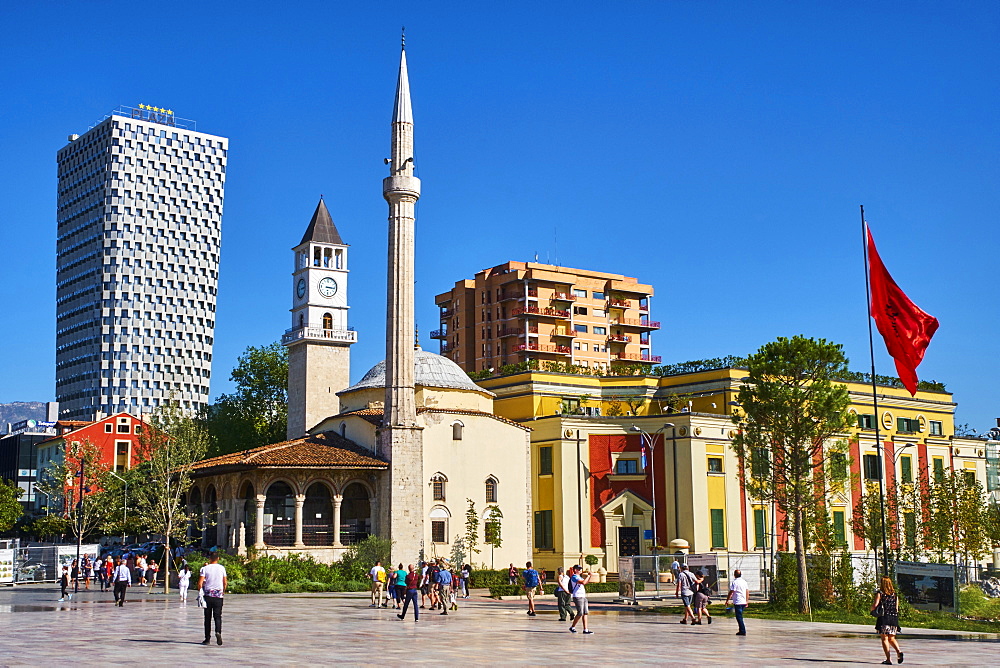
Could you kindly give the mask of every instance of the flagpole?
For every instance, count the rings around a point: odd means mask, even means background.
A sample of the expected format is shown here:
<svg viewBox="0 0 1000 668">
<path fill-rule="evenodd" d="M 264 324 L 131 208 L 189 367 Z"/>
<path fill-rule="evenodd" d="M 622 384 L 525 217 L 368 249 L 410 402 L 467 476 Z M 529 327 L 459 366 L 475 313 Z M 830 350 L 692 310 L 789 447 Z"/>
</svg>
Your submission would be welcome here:
<svg viewBox="0 0 1000 668">
<path fill-rule="evenodd" d="M 860 205 L 863 239 L 866 286 L 867 319 L 868 323 L 870 362 L 871 366 L 871 378 L 873 398 L 876 455 L 879 466 L 879 483 L 882 556 L 883 577 L 889 577 L 887 538 L 888 528 L 886 524 L 885 506 L 886 502 L 884 480 L 887 469 L 884 463 L 880 433 L 880 418 L 878 409 L 876 376 L 873 337 L 871 306 L 870 265 L 868 250 L 868 234 L 863 205 Z M 876 571 L 878 566 L 878 558 L 876 554 Z"/>
</svg>

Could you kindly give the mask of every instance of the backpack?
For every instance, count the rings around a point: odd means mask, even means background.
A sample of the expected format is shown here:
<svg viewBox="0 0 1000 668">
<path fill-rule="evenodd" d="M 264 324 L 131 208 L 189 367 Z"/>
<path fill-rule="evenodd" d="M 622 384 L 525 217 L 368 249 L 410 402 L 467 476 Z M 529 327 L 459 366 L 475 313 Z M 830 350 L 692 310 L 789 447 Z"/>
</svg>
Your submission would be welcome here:
<svg viewBox="0 0 1000 668">
<path fill-rule="evenodd" d="M 537 572 L 533 569 L 528 569 L 524 571 L 524 581 L 526 587 L 537 587 L 539 583 L 539 577 Z"/>
<path fill-rule="evenodd" d="M 711 588 L 704 580 L 703 582 L 699 583 L 698 588 L 699 586 L 699 592 L 706 596 L 710 597 L 714 594 Z"/>
</svg>

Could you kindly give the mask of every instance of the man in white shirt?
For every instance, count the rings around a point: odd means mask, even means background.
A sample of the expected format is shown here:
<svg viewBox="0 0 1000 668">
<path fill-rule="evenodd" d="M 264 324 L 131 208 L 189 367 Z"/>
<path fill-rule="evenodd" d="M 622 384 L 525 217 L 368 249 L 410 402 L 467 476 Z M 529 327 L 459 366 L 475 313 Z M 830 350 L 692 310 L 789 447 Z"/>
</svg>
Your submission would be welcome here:
<svg viewBox="0 0 1000 668">
<path fill-rule="evenodd" d="M 564 572 L 564 568 L 560 567 L 557 570 L 557 586 L 555 594 L 557 599 L 559 615 L 559 621 L 565 621 L 574 615 L 570 602 L 571 597 L 570 590 L 570 578 Z"/>
<path fill-rule="evenodd" d="M 210 644 L 212 621 L 214 616 L 217 644 L 222 646 L 222 616 L 223 598 L 228 582 L 227 573 L 225 567 L 218 563 L 219 557 L 218 552 L 212 552 L 209 557 L 209 563 L 201 568 L 198 586 L 199 591 L 203 594 L 205 605 L 204 625 L 205 629 L 205 639 L 201 644 L 206 645 Z"/>
<path fill-rule="evenodd" d="M 693 624 L 695 619 L 691 606 L 694 593 L 695 579 L 687 564 L 681 564 L 676 586 L 675 596 L 679 596 L 682 600 L 684 607 L 684 615 L 680 623 L 686 624 L 689 618 Z"/>
<path fill-rule="evenodd" d="M 382 566 L 380 561 L 377 561 L 374 567 L 369 571 L 369 575 L 371 583 L 371 603 L 370 607 L 386 607 L 382 602 L 383 598 L 384 586 L 386 579 L 386 571 Z"/>
<path fill-rule="evenodd" d="M 741 570 L 734 570 L 734 578 L 730 584 L 729 592 L 726 601 L 727 608 L 731 601 L 734 608 L 737 622 L 739 627 L 738 636 L 746 636 L 746 631 L 743 618 L 743 613 L 748 604 L 748 584 L 742 577 Z"/>
<path fill-rule="evenodd" d="M 131 571 L 121 558 L 115 560 L 116 565 L 112 572 L 112 582 L 115 605 L 119 607 L 123 607 L 127 588 L 131 585 Z"/>
<path fill-rule="evenodd" d="M 589 571 L 585 578 L 582 574 L 583 570 L 581 565 L 575 565 L 572 570 L 573 574 L 570 578 L 569 587 L 577 612 L 569 629 L 571 633 L 576 633 L 576 624 L 582 620 L 583 634 L 592 634 L 593 630 L 589 630 L 587 617 L 589 612 L 588 601 L 586 594 L 585 585 L 589 583 L 593 573 Z"/>
</svg>

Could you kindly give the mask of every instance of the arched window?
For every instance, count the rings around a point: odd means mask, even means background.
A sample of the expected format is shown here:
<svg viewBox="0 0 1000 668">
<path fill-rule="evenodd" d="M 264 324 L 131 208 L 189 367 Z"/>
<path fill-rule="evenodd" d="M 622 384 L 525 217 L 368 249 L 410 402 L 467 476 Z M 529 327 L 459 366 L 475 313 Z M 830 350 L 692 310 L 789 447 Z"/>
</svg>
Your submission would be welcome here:
<svg viewBox="0 0 1000 668">
<path fill-rule="evenodd" d="M 431 543 L 448 544 L 448 524 L 450 517 L 450 513 L 446 507 L 440 506 L 436 506 L 430 511 L 431 529 Z"/>
<path fill-rule="evenodd" d="M 328 546 L 334 543 L 334 534 L 331 497 L 329 489 L 323 484 L 319 482 L 315 482 L 307 489 L 303 506 L 303 542 L 310 546 Z"/>
<path fill-rule="evenodd" d="M 276 481 L 267 488 L 264 512 L 264 533 L 263 540 L 268 545 L 282 547 L 290 547 L 294 542 L 294 533 L 295 499 L 292 489 L 286 482 Z"/>
<path fill-rule="evenodd" d="M 304 326 L 304 316 L 303 314 L 299 314 L 298 324 L 299 328 L 303 328 Z"/>
<path fill-rule="evenodd" d="M 485 491 L 486 503 L 497 503 L 497 491 L 498 481 L 492 476 L 485 481 Z"/>
<path fill-rule="evenodd" d="M 333 321 L 331 313 L 328 312 L 323 314 L 322 321 L 322 325 L 324 330 L 332 330 Z"/>
<path fill-rule="evenodd" d="M 345 422 L 340 423 L 340 436 L 346 438 L 346 434 L 347 426 Z"/>
<path fill-rule="evenodd" d="M 447 478 L 443 474 L 439 473 L 431 477 L 432 489 L 433 493 L 431 498 L 436 501 L 446 501 L 446 488 Z"/>
<path fill-rule="evenodd" d="M 355 544 L 370 535 L 372 530 L 371 515 L 371 503 L 368 491 L 361 483 L 353 482 L 344 489 L 341 513 L 341 542 L 347 545 Z"/>
<path fill-rule="evenodd" d="M 453 436 L 453 440 L 462 440 L 463 438 L 464 424 L 460 421 L 456 421 L 452 424 Z"/>
</svg>

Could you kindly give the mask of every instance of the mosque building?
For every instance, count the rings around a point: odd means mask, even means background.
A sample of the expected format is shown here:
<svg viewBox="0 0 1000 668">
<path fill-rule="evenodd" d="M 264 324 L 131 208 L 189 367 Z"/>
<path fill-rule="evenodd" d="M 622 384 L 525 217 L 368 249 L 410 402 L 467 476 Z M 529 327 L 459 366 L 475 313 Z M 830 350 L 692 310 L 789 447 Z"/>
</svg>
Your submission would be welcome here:
<svg viewBox="0 0 1000 668">
<path fill-rule="evenodd" d="M 187 506 L 201 517 L 193 529 L 203 543 L 242 553 L 253 547 L 261 554 L 301 553 L 329 563 L 336 560 L 353 544 L 372 534 L 393 540 L 392 561 L 413 562 L 423 558 L 464 552 L 468 562 L 490 566 L 524 561 L 531 553 L 530 429 L 493 413 L 494 394 L 476 385 L 454 361 L 414 346 L 414 261 L 415 205 L 420 195 L 420 180 L 414 176 L 413 119 L 405 50 L 401 54 L 392 123 L 390 173 L 382 183 L 389 210 L 386 357 L 349 388 L 351 346 L 359 334 L 348 326 L 348 249 L 321 199 L 301 241 L 296 247 L 292 286 L 292 326 L 281 339 L 290 354 L 287 441 L 199 461 L 195 466 Z M 471 506 L 480 520 L 474 546 L 468 545 L 466 519 Z M 501 536 L 497 546 L 485 544 L 487 525 Z"/>
</svg>

